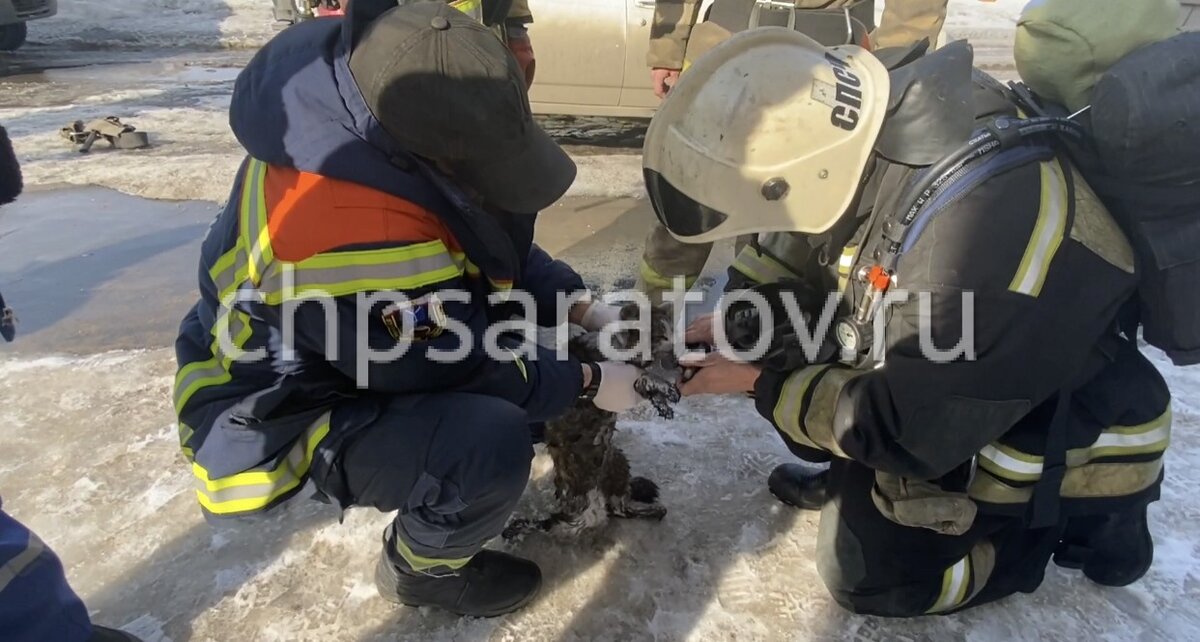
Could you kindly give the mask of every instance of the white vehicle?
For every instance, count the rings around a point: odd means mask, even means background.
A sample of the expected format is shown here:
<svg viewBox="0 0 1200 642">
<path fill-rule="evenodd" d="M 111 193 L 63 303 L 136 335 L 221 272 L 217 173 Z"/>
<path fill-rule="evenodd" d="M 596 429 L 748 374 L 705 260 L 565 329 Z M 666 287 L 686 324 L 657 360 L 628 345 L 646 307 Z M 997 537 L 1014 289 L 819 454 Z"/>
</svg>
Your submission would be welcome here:
<svg viewBox="0 0 1200 642">
<path fill-rule="evenodd" d="M 646 61 L 656 0 L 528 0 L 535 21 L 528 27 L 537 58 L 535 80 L 530 92 L 531 107 L 535 113 L 630 118 L 651 118 L 661 102 L 654 94 Z M 777 0 L 758 0 L 764 11 L 782 11 L 799 16 L 807 14 L 812 26 L 827 29 L 830 23 L 828 12 L 821 18 L 803 11 L 796 13 L 791 3 Z M 858 28 L 852 27 L 848 12 L 844 18 L 848 43 L 865 34 L 865 26 L 855 20 Z M 698 15 L 707 18 L 715 0 L 702 0 Z M 839 11 L 833 22 L 840 30 L 843 18 Z"/>
<path fill-rule="evenodd" d="M 529 0 L 534 20 L 529 29 L 537 59 L 535 81 L 530 92 L 531 107 L 535 113 L 616 117 L 649 118 L 653 115 L 660 102 L 651 89 L 650 71 L 646 64 L 650 30 L 654 15 L 655 0 Z M 707 11 L 713 0 L 706 0 L 701 11 Z"/>
<path fill-rule="evenodd" d="M 1180 0 L 1183 7 L 1183 14 L 1181 20 L 1181 29 L 1192 31 L 1200 30 L 1200 0 Z"/>
<path fill-rule="evenodd" d="M 25 42 L 27 35 L 27 21 L 50 17 L 57 13 L 57 0 L 0 0 L 0 51 L 12 51 L 17 49 Z"/>
</svg>

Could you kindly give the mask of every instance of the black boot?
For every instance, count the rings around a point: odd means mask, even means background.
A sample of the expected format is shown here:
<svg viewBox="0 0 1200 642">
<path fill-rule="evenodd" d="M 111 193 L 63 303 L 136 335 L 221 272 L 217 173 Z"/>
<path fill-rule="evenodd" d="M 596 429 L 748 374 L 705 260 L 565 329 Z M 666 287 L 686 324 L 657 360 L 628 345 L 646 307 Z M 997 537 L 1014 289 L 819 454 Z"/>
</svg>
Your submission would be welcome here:
<svg viewBox="0 0 1200 642">
<path fill-rule="evenodd" d="M 93 625 L 93 635 L 89 638 L 89 642 L 142 642 L 140 639 L 133 635 L 119 630 Z"/>
<path fill-rule="evenodd" d="M 1084 575 L 1094 582 L 1105 586 L 1120 587 L 1126 586 L 1140 579 L 1150 569 L 1153 559 L 1153 541 L 1149 531 L 1145 505 L 1135 510 L 1123 513 L 1075 518 L 1070 520 L 1063 538 L 1054 556 L 1055 563 L 1063 568 L 1082 569 Z"/>
<path fill-rule="evenodd" d="M 384 536 L 384 549 L 375 571 L 376 586 L 382 597 L 390 601 L 410 606 L 430 606 L 442 608 L 459 615 L 482 617 L 494 617 L 520 609 L 533 600 L 541 586 L 541 573 L 537 565 L 530 561 L 496 551 L 484 550 L 478 553 L 463 568 L 435 575 L 415 571 L 395 550 L 390 527 Z"/>
<path fill-rule="evenodd" d="M 790 463 L 777 466 L 770 475 L 768 482 L 769 489 L 774 496 L 785 504 L 805 510 L 820 510 L 825 503 L 826 491 L 827 469 L 798 463 Z"/>
</svg>

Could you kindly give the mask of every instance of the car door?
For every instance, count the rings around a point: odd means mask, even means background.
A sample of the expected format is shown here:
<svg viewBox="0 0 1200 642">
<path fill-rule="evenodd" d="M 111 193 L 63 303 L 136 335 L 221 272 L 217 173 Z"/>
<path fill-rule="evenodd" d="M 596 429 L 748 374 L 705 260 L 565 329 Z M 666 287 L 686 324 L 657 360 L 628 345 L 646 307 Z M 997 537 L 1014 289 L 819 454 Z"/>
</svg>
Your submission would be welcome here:
<svg viewBox="0 0 1200 642">
<path fill-rule="evenodd" d="M 624 83 L 620 101 L 621 107 L 639 109 L 656 109 L 660 102 L 651 89 L 650 71 L 646 64 L 646 57 L 648 52 L 650 31 L 655 11 L 655 0 L 624 0 L 627 19 L 626 27 L 627 37 L 626 56 L 624 66 Z"/>
<path fill-rule="evenodd" d="M 530 91 L 530 99 L 538 112 L 573 114 L 610 111 L 619 106 L 627 56 L 626 47 L 626 0 L 529 0 L 534 22 L 528 26 L 537 61 L 535 81 Z"/>
</svg>

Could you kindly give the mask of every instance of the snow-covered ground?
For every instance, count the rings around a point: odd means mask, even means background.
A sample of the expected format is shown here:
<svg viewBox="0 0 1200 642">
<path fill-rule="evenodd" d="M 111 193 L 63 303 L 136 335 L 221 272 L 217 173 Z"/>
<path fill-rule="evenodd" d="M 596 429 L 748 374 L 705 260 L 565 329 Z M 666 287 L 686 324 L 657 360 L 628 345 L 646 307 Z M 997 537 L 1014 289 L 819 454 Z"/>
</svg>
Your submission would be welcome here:
<svg viewBox="0 0 1200 642">
<path fill-rule="evenodd" d="M 30 23 L 29 42 L 83 47 L 96 49 L 164 47 L 181 48 L 244 48 L 262 46 L 274 33 L 271 0 L 64 0 L 59 3 L 59 14 L 53 18 Z"/>
<path fill-rule="evenodd" d="M 72 582 L 98 622 L 125 627 L 149 641 L 530 640 L 918 640 L 990 642 L 1009 640 L 1200 640 L 1200 501 L 1192 491 L 1200 486 L 1200 371 L 1181 371 L 1161 363 L 1175 393 L 1176 426 L 1162 501 L 1151 509 L 1157 563 L 1144 581 L 1126 589 L 1101 589 L 1074 573 L 1051 567 L 1041 591 L 947 618 L 892 621 L 847 615 L 828 599 L 812 564 L 817 516 L 784 509 L 765 492 L 765 477 L 788 454 L 746 400 L 705 398 L 684 402 L 674 422 L 662 422 L 639 410 L 622 421 L 620 440 L 638 472 L 659 481 L 670 515 L 660 524 L 618 523 L 578 541 L 560 542 L 533 535 L 512 548 L 543 565 L 545 593 L 525 611 L 495 620 L 459 620 L 437 612 L 396 608 L 377 599 L 369 577 L 386 517 L 368 510 L 351 510 L 342 524 L 324 506 L 301 502 L 269 520 L 216 529 L 203 522 L 194 503 L 189 472 L 178 450 L 169 398 L 174 365 L 166 346 L 83 357 L 0 358 L 0 489 L 6 509 L 35 528 L 64 559 Z M 0 81 L 0 122 L 11 128 L 30 185 L 96 184 L 151 198 L 222 201 L 241 155 L 225 123 L 232 78 L 248 54 L 194 49 L 253 47 L 271 35 L 268 0 L 62 0 L 60 17 L 34 24 L 31 37 L 38 46 L 163 48 L 160 60 L 117 68 L 51 71 L 35 81 Z M 1022 1 L 952 0 L 948 31 L 988 45 L 981 61 L 1002 68 L 1009 63 L 1003 44 Z M 156 146 L 143 151 L 79 154 L 62 145 L 56 131 L 69 120 L 118 115 L 152 134 Z M 582 170 L 573 194 L 619 197 L 641 194 L 639 159 L 635 154 L 577 155 Z M 611 282 L 621 266 L 633 274 L 637 247 L 622 245 L 600 262 L 576 265 L 587 277 Z M 523 511 L 548 501 L 548 458 L 540 453 Z"/>
</svg>

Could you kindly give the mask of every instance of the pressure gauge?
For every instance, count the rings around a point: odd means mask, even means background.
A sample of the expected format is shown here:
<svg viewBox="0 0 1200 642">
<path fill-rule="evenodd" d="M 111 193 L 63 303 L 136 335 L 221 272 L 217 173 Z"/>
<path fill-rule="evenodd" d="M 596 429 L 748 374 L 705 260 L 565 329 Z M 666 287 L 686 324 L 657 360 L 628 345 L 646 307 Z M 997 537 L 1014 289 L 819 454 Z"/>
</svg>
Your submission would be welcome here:
<svg viewBox="0 0 1200 642">
<path fill-rule="evenodd" d="M 857 353 L 862 345 L 861 337 L 857 325 L 850 320 L 846 319 L 841 319 L 837 324 L 835 330 L 836 339 L 840 347 L 845 351 Z"/>
</svg>

